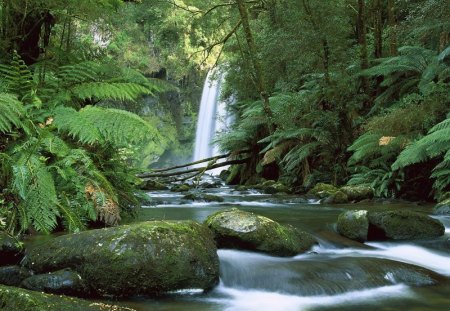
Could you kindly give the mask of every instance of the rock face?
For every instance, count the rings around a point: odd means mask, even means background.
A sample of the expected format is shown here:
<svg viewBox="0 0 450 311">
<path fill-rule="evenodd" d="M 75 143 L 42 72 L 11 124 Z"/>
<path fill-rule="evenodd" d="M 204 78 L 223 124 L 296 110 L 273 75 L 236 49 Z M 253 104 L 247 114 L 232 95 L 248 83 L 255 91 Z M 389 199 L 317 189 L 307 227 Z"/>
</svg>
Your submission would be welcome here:
<svg viewBox="0 0 450 311">
<path fill-rule="evenodd" d="M 91 302 L 80 299 L 73 298 L 40 293 L 19 288 L 0 285 L 0 309 L 10 311 L 44 311 L 53 310 L 76 311 L 104 311 L 108 310 L 123 311 L 135 311 L 134 309 L 121 307 L 102 303 Z"/>
<path fill-rule="evenodd" d="M 31 276 L 32 274 L 30 270 L 23 267 L 17 266 L 3 266 L 5 267 L 0 267 L 0 284 L 11 286 L 19 286 L 23 280 Z"/>
<path fill-rule="evenodd" d="M 4 232 L 0 232 L 0 266 L 18 264 L 23 257 L 24 249 L 22 244 L 15 238 L 10 236 Z"/>
<path fill-rule="evenodd" d="M 82 232 L 58 237 L 39 247 L 32 249 L 25 259 L 25 265 L 38 273 L 52 272 L 67 268 L 77 272 L 89 287 L 89 291 L 99 295 L 129 296 L 134 295 L 157 295 L 169 291 L 188 288 L 200 288 L 206 290 L 210 289 L 218 283 L 219 271 L 219 263 L 215 244 L 211 232 L 204 226 L 193 221 L 151 221 L 130 225 Z"/>
<path fill-rule="evenodd" d="M 226 211 L 220 211 L 211 215 L 206 219 L 205 223 L 214 233 L 219 248 L 233 248 L 264 252 L 272 255 L 281 256 L 292 256 L 306 251 L 312 247 L 316 242 L 314 238 L 309 234 L 298 230 L 289 226 L 284 226 L 268 218 L 234 208 Z"/>
<path fill-rule="evenodd" d="M 338 216 L 337 230 L 340 234 L 351 239 L 360 241 L 418 239 L 438 237 L 444 234 L 445 228 L 442 223 L 426 215 L 408 211 L 398 211 L 371 212 L 365 211 L 347 211 Z"/>
<path fill-rule="evenodd" d="M 21 283 L 21 287 L 31 290 L 56 294 L 79 296 L 85 296 L 88 292 L 87 287 L 84 283 L 81 277 L 78 273 L 68 270 L 62 270 L 51 273 L 36 275 L 31 276 L 27 278 Z"/>
</svg>

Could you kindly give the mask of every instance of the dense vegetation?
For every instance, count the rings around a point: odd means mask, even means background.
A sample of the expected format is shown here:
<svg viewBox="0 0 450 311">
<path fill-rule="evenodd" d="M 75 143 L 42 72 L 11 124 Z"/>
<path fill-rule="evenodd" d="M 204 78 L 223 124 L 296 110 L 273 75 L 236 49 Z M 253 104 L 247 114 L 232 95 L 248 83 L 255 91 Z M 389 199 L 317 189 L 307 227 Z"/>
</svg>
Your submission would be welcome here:
<svg viewBox="0 0 450 311">
<path fill-rule="evenodd" d="M 83 230 L 88 222 L 98 220 L 111 225 L 119 222 L 121 212 L 132 211 L 139 205 L 136 173 L 157 160 L 167 160 L 169 152 L 179 157 L 190 153 L 194 123 L 185 123 L 182 118 L 194 116 L 203 78 L 209 69 L 218 65 L 227 75 L 224 97 L 233 101 L 229 108 L 238 116 L 232 130 L 217 139 L 224 151 L 252 150 L 251 162 L 233 168 L 240 176 L 240 183 L 257 183 L 260 177 L 276 179 L 299 191 L 319 183 L 371 185 L 379 196 L 418 199 L 437 199 L 450 188 L 450 2 L 435 0 L 258 0 L 254 1 L 154 0 L 131 1 L 113 0 L 0 0 L 0 227 L 11 232 L 35 229 L 49 233 L 60 225 L 71 231 Z"/>
</svg>

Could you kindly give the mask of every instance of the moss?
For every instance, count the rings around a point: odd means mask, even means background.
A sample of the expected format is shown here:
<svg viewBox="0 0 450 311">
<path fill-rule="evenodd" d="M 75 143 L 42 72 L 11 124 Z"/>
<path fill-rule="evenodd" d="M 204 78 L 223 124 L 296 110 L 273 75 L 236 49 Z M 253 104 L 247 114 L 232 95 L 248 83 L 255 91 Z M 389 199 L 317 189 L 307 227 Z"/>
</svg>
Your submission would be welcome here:
<svg viewBox="0 0 450 311">
<path fill-rule="evenodd" d="M 44 311 L 53 310 L 76 311 L 98 311 L 105 310 L 126 311 L 124 310 L 132 311 L 133 309 L 100 303 L 91 302 L 80 299 L 41 293 L 18 288 L 0 285 L 0 307 L 5 310 L 12 311 Z"/>
<path fill-rule="evenodd" d="M 226 179 L 226 184 L 231 185 L 236 185 L 240 184 L 241 180 L 241 165 L 234 165 L 229 169 L 229 173 Z"/>
<path fill-rule="evenodd" d="M 379 239 L 380 233 L 383 238 L 396 240 L 407 239 L 420 239 L 438 237 L 443 235 L 445 231 L 445 228 L 442 223 L 426 215 L 421 214 L 409 211 L 399 211 L 375 212 L 368 213 L 369 222 L 372 228 L 369 228 L 368 239 L 371 240 L 375 240 Z M 371 236 L 372 233 L 373 239 Z"/>
<path fill-rule="evenodd" d="M 138 295 L 156 295 L 169 291 L 187 288 L 197 288 L 210 289 L 218 283 L 218 259 L 215 245 L 211 232 L 205 227 L 193 221 L 170 222 L 160 221 L 152 221 L 125 226 L 83 232 L 59 237 L 51 240 L 48 244 L 32 249 L 27 256 L 25 264 L 39 273 L 54 271 L 66 268 L 70 268 L 79 273 L 94 294 L 123 296 Z"/>
<path fill-rule="evenodd" d="M 366 186 L 345 186 L 340 188 L 340 192 L 341 191 L 347 195 L 349 201 L 359 201 L 373 198 L 374 194 L 373 188 Z"/>
<path fill-rule="evenodd" d="M 148 181 L 144 181 L 140 188 L 143 190 L 167 190 L 168 188 L 168 187 L 160 182 L 153 180 L 146 180 Z"/>
<path fill-rule="evenodd" d="M 321 183 L 319 183 L 315 185 L 314 188 L 309 191 L 308 194 L 311 194 L 316 196 L 320 198 L 325 198 L 330 196 L 337 192 L 338 190 L 339 189 L 334 186 L 329 184 Z"/>
<path fill-rule="evenodd" d="M 362 242 L 366 241 L 368 233 L 369 223 L 366 210 L 350 210 L 342 213 L 338 216 L 337 227 L 337 231 L 342 235 L 350 239 Z"/>
<path fill-rule="evenodd" d="M 329 196 L 323 200 L 323 203 L 332 204 L 339 204 L 348 203 L 348 198 L 346 194 L 341 191 L 337 191 Z"/>
<path fill-rule="evenodd" d="M 283 226 L 276 222 L 266 217 L 243 211 L 234 208 L 226 211 L 220 211 L 211 215 L 206 219 L 205 224 L 214 232 L 219 247 L 243 249 L 263 252 L 279 256 L 292 256 L 307 250 L 316 242 L 314 238 L 306 232 L 302 232 L 290 226 Z"/>
<path fill-rule="evenodd" d="M 191 186 L 187 184 L 180 184 L 182 185 L 177 185 L 171 188 L 171 191 L 174 192 L 186 192 L 190 190 L 191 188 Z"/>
</svg>

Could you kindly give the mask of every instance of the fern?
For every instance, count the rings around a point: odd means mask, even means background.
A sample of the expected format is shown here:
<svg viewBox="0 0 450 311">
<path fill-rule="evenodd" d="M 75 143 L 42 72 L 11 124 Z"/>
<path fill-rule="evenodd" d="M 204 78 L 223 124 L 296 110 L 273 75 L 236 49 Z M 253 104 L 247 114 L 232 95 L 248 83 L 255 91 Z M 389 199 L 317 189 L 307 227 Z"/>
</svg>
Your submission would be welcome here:
<svg viewBox="0 0 450 311">
<path fill-rule="evenodd" d="M 148 141 L 156 139 L 158 135 L 157 129 L 143 119 L 132 113 L 117 109 L 110 109 L 88 106 L 79 111 L 69 108 L 59 108 L 55 110 L 55 116 L 54 123 L 58 130 L 65 132 L 76 138 L 82 142 L 88 144 L 103 144 L 107 142 L 111 143 L 117 146 L 125 146 L 129 144 L 138 143 L 146 140 Z"/>
<path fill-rule="evenodd" d="M 132 101 L 136 100 L 139 96 L 143 95 L 147 95 L 151 94 L 150 90 L 147 88 L 138 84 L 133 83 L 109 82 L 90 82 L 78 85 L 71 89 L 71 91 L 74 95 L 76 97 L 82 100 L 91 99 L 101 100 L 110 99 L 126 101 Z"/>
<path fill-rule="evenodd" d="M 25 112 L 23 105 L 14 95 L 6 93 L 0 93 L 0 132 L 4 133 L 13 131 L 14 128 L 18 128 L 22 127 L 22 117 L 24 116 Z"/>
</svg>

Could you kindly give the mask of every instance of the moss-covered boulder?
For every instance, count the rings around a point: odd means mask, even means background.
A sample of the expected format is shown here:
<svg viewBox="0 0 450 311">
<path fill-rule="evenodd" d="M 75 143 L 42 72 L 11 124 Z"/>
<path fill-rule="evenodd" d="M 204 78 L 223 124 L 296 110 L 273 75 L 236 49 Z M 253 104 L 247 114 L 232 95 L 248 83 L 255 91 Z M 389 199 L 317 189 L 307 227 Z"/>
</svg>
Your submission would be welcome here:
<svg viewBox="0 0 450 311">
<path fill-rule="evenodd" d="M 32 271 L 23 267 L 15 265 L 13 266 L 6 266 L 0 267 L 0 284 L 11 286 L 19 286 L 23 280 L 31 276 L 32 276 Z"/>
<path fill-rule="evenodd" d="M 433 213 L 437 215 L 450 215 L 450 198 L 448 199 L 446 199 L 438 203 L 433 209 Z"/>
<path fill-rule="evenodd" d="M 22 243 L 16 238 L 11 236 L 4 232 L 0 232 L 0 266 L 9 265 L 13 265 L 19 263 L 23 257 L 24 252 L 24 248 Z"/>
<path fill-rule="evenodd" d="M 337 227 L 338 233 L 350 239 L 362 242 L 367 240 L 368 229 L 369 227 L 369 223 L 366 210 L 350 210 L 342 213 L 338 216 Z"/>
<path fill-rule="evenodd" d="M 372 199 L 374 197 L 374 193 L 373 188 L 372 188 L 368 186 L 345 186 L 340 188 L 340 192 L 341 191 L 346 194 L 349 201 L 360 201 L 368 199 Z"/>
<path fill-rule="evenodd" d="M 340 234 L 351 239 L 359 241 L 390 240 L 419 239 L 439 237 L 444 234 L 445 228 L 442 223 L 426 215 L 414 212 L 398 210 L 394 211 L 375 212 L 362 210 L 364 211 L 347 211 L 339 215 L 337 225 L 337 229 Z"/>
<path fill-rule="evenodd" d="M 41 246 L 36 247 L 29 251 L 25 259 L 25 265 L 38 273 L 52 272 L 66 268 L 78 272 L 87 285 L 90 292 L 100 295 L 131 296 L 138 295 L 156 295 L 175 290 L 190 288 L 210 289 L 217 284 L 219 275 L 219 263 L 213 236 L 208 228 L 193 221 L 150 221 L 130 225 L 82 232 L 58 237 Z"/>
<path fill-rule="evenodd" d="M 226 176 L 225 182 L 229 185 L 237 185 L 241 183 L 241 165 L 232 165 L 229 170 L 229 172 Z"/>
<path fill-rule="evenodd" d="M 66 269 L 62 270 L 50 273 L 34 275 L 27 278 L 21 283 L 21 287 L 31 290 L 55 294 L 60 294 L 76 296 L 85 296 L 89 294 L 87 287 L 80 275 L 76 272 Z"/>
<path fill-rule="evenodd" d="M 348 203 L 349 200 L 348 199 L 347 195 L 343 192 L 339 190 L 332 194 L 331 194 L 327 197 L 321 200 L 321 203 L 328 204 L 341 204 Z"/>
<path fill-rule="evenodd" d="M 80 311 L 135 311 L 134 309 L 97 302 L 91 302 L 80 299 L 41 293 L 15 287 L 0 285 L 0 309 L 10 311 Z"/>
<path fill-rule="evenodd" d="M 442 236 L 445 232 L 445 227 L 441 222 L 426 215 L 408 211 L 389 211 L 385 212 L 372 212 L 368 213 L 368 217 L 370 225 L 368 234 L 368 238 L 373 240 L 382 239 L 391 239 L 395 240 L 408 239 L 417 239 L 432 238 Z"/>
<path fill-rule="evenodd" d="M 209 216 L 204 222 L 214 233 L 219 248 L 232 248 L 249 250 L 263 252 L 273 255 L 280 256 L 292 256 L 309 250 L 317 241 L 309 234 L 298 230 L 290 226 L 284 226 L 268 218 L 248 212 L 242 211 L 236 208 L 218 212 Z"/>
<path fill-rule="evenodd" d="M 158 181 L 154 180 L 144 180 L 140 187 L 143 190 L 153 191 L 156 190 L 168 190 L 168 186 Z"/>
<path fill-rule="evenodd" d="M 332 185 L 323 183 L 318 183 L 307 193 L 310 194 L 322 199 L 330 196 L 337 192 L 339 189 Z"/>
<path fill-rule="evenodd" d="M 191 188 L 192 187 L 188 184 L 179 184 L 181 185 L 176 185 L 171 188 L 170 191 L 175 192 L 186 192 L 190 190 Z"/>
</svg>

